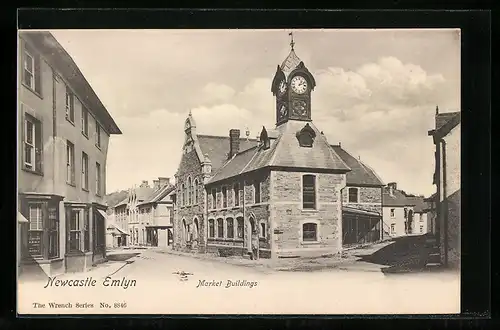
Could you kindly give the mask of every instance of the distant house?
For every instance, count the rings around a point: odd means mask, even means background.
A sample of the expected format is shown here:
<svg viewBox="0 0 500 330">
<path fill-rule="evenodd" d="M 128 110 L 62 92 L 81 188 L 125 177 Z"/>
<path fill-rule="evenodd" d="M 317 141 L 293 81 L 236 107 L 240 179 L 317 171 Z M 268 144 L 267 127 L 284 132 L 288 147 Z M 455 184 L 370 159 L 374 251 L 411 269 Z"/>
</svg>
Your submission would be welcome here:
<svg viewBox="0 0 500 330">
<path fill-rule="evenodd" d="M 108 223 L 107 230 L 108 237 L 107 242 L 108 248 L 124 246 L 168 246 L 172 240 L 173 234 L 172 229 L 173 207 L 173 201 L 171 196 L 176 187 L 170 183 L 170 179 L 165 177 L 161 177 L 153 181 L 153 187 L 150 187 L 148 181 L 144 180 L 138 187 L 130 188 L 125 198 L 110 208 L 108 219 L 115 219 Z"/>
<path fill-rule="evenodd" d="M 392 237 L 398 237 L 408 235 L 416 235 L 425 234 L 432 231 L 432 225 L 429 221 L 428 214 L 430 210 L 430 206 L 423 196 L 417 196 L 406 194 L 403 190 L 398 190 L 396 182 L 391 182 L 383 189 L 383 219 L 385 225 L 389 226 L 389 230 L 388 234 Z"/>
<path fill-rule="evenodd" d="M 436 222 L 436 234 L 441 250 L 441 261 L 443 265 L 454 268 L 460 268 L 461 247 L 460 242 L 461 214 L 460 210 L 461 196 L 461 174 L 460 161 L 461 117 L 460 112 L 439 113 L 439 109 L 436 107 L 435 124 L 435 129 L 429 131 L 428 135 L 433 137 L 433 141 L 435 146 L 435 170 L 433 183 L 436 185 L 436 193 L 432 204 L 435 206 Z"/>
</svg>

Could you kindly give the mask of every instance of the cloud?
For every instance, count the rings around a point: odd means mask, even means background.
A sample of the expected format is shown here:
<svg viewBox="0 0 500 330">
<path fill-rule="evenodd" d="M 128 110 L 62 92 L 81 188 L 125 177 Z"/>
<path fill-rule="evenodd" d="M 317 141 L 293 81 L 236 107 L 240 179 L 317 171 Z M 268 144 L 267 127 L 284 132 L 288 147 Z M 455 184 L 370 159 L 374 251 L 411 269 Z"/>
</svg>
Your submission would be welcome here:
<svg viewBox="0 0 500 330">
<path fill-rule="evenodd" d="M 200 95 L 200 102 L 203 104 L 210 104 L 218 102 L 224 102 L 231 99 L 236 93 L 234 89 L 227 85 L 210 82 L 202 88 Z"/>
</svg>

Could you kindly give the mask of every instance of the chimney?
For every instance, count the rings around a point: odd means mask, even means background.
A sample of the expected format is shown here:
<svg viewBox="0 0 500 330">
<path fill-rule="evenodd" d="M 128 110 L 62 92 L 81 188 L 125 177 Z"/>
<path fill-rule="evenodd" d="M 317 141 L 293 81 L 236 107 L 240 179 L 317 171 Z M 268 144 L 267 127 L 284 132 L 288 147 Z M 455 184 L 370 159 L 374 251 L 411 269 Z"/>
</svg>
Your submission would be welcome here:
<svg viewBox="0 0 500 330">
<path fill-rule="evenodd" d="M 388 182 L 389 192 L 392 197 L 394 194 L 394 190 L 397 190 L 397 183 L 395 182 L 390 182 L 389 184 Z"/>
<path fill-rule="evenodd" d="M 158 179 L 159 187 L 163 187 L 162 186 L 170 184 L 170 178 L 168 177 L 159 177 Z"/>
<path fill-rule="evenodd" d="M 230 148 L 228 156 L 229 160 L 230 159 L 236 154 L 239 152 L 240 142 L 240 130 L 238 129 L 232 129 L 229 131 L 230 143 Z"/>
<path fill-rule="evenodd" d="M 142 180 L 142 182 L 140 186 L 141 187 L 148 187 L 149 185 L 147 180 Z"/>
<path fill-rule="evenodd" d="M 156 190 L 160 187 L 159 180 L 153 180 L 153 189 Z"/>
</svg>

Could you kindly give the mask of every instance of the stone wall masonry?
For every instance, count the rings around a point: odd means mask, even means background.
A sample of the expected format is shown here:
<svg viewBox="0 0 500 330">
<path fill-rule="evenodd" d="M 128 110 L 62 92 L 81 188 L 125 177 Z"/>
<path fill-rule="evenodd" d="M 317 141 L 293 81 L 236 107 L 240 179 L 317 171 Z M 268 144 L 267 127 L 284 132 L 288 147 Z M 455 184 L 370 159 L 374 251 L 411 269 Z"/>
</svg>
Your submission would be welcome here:
<svg viewBox="0 0 500 330">
<path fill-rule="evenodd" d="M 359 188 L 359 198 L 358 203 L 382 203 L 382 191 L 381 187 L 366 187 L 350 186 L 346 186 L 342 191 L 342 199 L 344 204 L 348 205 L 352 204 L 348 202 L 348 188 Z"/>
</svg>

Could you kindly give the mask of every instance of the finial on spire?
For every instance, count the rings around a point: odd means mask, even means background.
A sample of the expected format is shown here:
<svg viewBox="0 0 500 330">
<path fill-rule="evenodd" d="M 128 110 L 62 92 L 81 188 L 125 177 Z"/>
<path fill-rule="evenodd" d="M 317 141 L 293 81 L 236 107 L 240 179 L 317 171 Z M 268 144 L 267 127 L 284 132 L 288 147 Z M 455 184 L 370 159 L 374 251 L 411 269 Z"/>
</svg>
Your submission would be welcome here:
<svg viewBox="0 0 500 330">
<path fill-rule="evenodd" d="M 439 113 L 439 109 L 437 105 L 436 106 L 436 115 L 440 114 Z"/>
<path fill-rule="evenodd" d="M 293 37 L 293 32 L 291 32 L 290 31 L 289 36 L 291 36 L 291 41 L 290 43 L 291 49 L 293 52 L 294 48 L 295 43 Z"/>
</svg>

